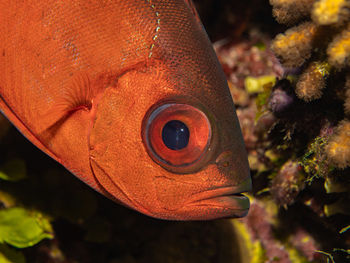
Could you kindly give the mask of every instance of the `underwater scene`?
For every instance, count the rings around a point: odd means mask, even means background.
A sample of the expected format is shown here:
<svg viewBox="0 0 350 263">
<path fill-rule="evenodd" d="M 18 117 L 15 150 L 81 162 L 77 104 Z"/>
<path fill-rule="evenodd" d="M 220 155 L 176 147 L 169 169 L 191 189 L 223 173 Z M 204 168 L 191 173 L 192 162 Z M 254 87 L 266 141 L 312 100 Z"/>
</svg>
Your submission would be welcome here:
<svg viewBox="0 0 350 263">
<path fill-rule="evenodd" d="M 174 216 L 161 212 L 155 214 L 132 205 L 127 198 L 118 200 L 134 210 L 112 201 L 113 197 L 85 179 L 86 185 L 60 164 L 35 146 L 4 115 L 0 113 L 0 263 L 272 263 L 350 263 L 350 0 L 192 0 L 184 0 L 191 8 L 195 7 L 207 33 L 226 77 L 241 129 L 249 164 L 252 186 L 245 186 L 238 191 L 233 207 L 243 208 L 238 212 L 213 216 L 190 211 Z M 160 1 L 145 0 L 158 26 L 152 36 L 154 41 L 162 39 L 162 12 L 157 10 L 157 4 L 171 5 L 171 1 Z M 158 160 L 156 151 L 148 150 L 153 161 L 171 172 L 197 175 L 200 164 L 189 170 L 177 170 Z M 210 119 L 192 106 L 190 110 L 210 138 Z M 188 142 L 183 146 L 174 146 L 172 141 L 164 140 L 164 132 L 161 138 L 170 149 L 185 148 Z M 128 160 L 128 156 L 121 156 L 124 166 L 134 167 L 134 159 Z M 131 94 L 138 100 L 147 102 L 141 91 L 135 90 Z M 152 45 L 148 57 L 157 57 L 157 45 Z M 211 100 L 214 108 L 227 102 L 218 100 L 219 96 Z M 207 150 L 205 142 L 199 142 L 194 146 Z M 197 131 L 192 129 L 185 131 L 185 138 Z M 161 118 L 153 115 L 155 111 L 146 116 L 151 120 Z M 242 149 L 233 155 L 247 157 Z M 184 129 L 183 122 L 170 123 Z M 177 195 L 186 195 L 186 185 Z M 247 197 L 250 201 L 250 208 L 246 215 Z M 233 167 L 223 164 L 223 171 Z M 150 126 L 150 137 L 155 128 Z M 161 158 L 167 158 L 165 150 Z M 126 143 L 130 138 L 125 133 Z M 71 51 L 75 47 L 65 47 Z"/>
</svg>

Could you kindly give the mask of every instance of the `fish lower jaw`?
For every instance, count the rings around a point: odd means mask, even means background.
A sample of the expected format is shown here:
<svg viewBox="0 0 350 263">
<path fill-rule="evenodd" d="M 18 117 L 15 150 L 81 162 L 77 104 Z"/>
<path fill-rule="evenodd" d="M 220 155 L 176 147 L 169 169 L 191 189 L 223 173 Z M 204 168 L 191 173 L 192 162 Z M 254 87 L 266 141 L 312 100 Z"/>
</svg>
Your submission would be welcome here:
<svg viewBox="0 0 350 263">
<path fill-rule="evenodd" d="M 224 218 L 236 218 L 243 217 L 247 214 L 249 210 L 250 204 L 249 198 L 243 195 L 243 193 L 236 194 L 227 194 L 219 196 L 212 197 L 205 199 L 198 200 L 187 205 L 189 207 L 195 207 L 203 209 L 203 215 L 205 215 L 211 219 Z"/>
<path fill-rule="evenodd" d="M 189 220 L 196 221 L 211 220 L 223 218 L 238 218 L 246 216 L 249 210 L 250 204 L 249 198 L 243 194 L 251 190 L 250 177 L 248 180 L 237 186 L 224 186 L 204 191 L 196 194 L 186 202 L 179 208 L 175 209 L 162 209 L 153 214 L 147 214 L 153 217 L 169 220 Z"/>
<path fill-rule="evenodd" d="M 250 206 L 250 202 L 248 197 L 243 194 L 251 190 L 251 179 L 249 178 L 244 181 L 238 185 L 225 186 L 219 187 L 201 192 L 193 196 L 189 201 L 185 203 L 184 207 L 187 211 L 192 209 L 194 214 L 202 220 L 222 218 L 233 218 L 244 217 L 248 213 Z"/>
</svg>

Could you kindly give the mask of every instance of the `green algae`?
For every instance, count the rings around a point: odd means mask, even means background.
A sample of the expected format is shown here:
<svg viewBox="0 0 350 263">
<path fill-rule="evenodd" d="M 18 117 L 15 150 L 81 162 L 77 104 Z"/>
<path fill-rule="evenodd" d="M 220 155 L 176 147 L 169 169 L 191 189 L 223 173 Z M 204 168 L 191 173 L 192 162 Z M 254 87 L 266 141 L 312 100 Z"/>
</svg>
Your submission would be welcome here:
<svg viewBox="0 0 350 263">
<path fill-rule="evenodd" d="M 317 136 L 309 146 L 307 150 L 300 160 L 299 164 L 301 165 L 308 176 L 309 177 L 305 180 L 310 183 L 316 178 L 325 177 L 335 168 L 329 166 L 326 156 L 324 154 L 324 148 L 328 141 L 328 138 Z"/>
<path fill-rule="evenodd" d="M 27 177 L 26 166 L 25 162 L 21 159 L 15 158 L 8 161 L 3 165 L 0 168 L 0 179 L 15 182 L 23 179 Z"/>
<path fill-rule="evenodd" d="M 38 212 L 30 211 L 19 207 L 15 207 L 11 208 L 0 210 L 0 243 L 6 243 L 15 247 L 19 248 L 23 248 L 32 246 L 36 244 L 42 240 L 46 238 L 53 238 L 53 231 L 50 223 L 47 217 L 42 214 Z"/>
</svg>

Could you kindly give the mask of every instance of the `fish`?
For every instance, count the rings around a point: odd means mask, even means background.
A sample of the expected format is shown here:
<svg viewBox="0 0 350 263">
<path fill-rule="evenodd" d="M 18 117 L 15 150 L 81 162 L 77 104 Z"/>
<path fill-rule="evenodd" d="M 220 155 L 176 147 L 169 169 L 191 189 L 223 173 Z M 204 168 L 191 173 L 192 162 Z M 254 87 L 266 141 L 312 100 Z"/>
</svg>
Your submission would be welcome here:
<svg viewBox="0 0 350 263">
<path fill-rule="evenodd" d="M 242 217 L 249 212 L 249 199 L 244 193 L 251 190 L 251 179 L 247 155 L 234 105 L 225 76 L 193 3 L 189 0 L 66 0 L 0 0 L 0 110 L 26 138 L 92 188 L 116 202 L 151 217 L 168 220 L 206 220 Z"/>
</svg>

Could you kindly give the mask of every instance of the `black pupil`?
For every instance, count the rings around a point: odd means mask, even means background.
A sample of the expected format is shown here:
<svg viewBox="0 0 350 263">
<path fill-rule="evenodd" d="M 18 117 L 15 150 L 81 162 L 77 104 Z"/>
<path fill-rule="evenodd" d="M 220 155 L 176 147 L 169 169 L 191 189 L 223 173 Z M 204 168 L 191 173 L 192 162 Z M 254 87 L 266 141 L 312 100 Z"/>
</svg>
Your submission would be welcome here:
<svg viewBox="0 0 350 263">
<path fill-rule="evenodd" d="M 177 120 L 173 120 L 166 123 L 162 131 L 162 138 L 165 145 L 170 149 L 174 150 L 178 150 L 182 149 L 186 147 L 189 141 L 189 131 L 187 127 L 183 122 Z"/>
</svg>

